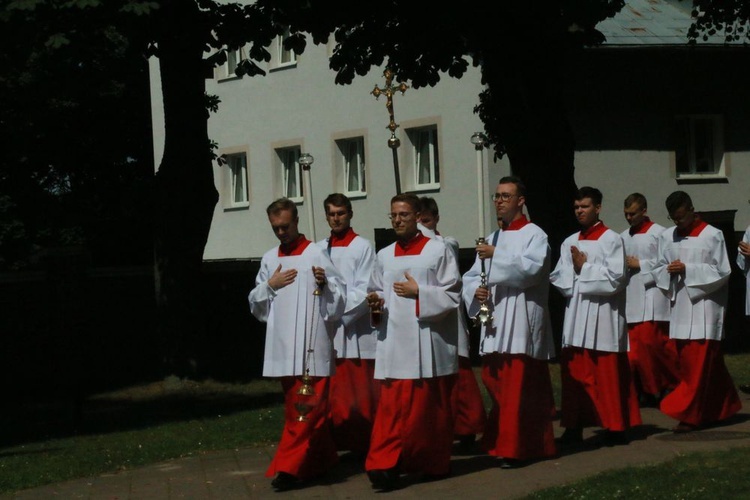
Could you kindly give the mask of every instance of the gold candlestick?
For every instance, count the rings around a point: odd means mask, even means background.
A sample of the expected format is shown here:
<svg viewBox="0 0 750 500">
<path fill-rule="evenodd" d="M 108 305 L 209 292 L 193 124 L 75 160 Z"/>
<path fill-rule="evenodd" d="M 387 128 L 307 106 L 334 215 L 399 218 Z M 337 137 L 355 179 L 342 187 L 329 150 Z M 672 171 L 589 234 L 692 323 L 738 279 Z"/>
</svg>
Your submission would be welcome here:
<svg viewBox="0 0 750 500">
<path fill-rule="evenodd" d="M 473 318 L 474 326 L 480 325 L 484 326 L 493 319 L 489 306 L 485 300 L 480 303 L 480 307 L 477 315 Z M 480 259 L 481 265 L 481 269 L 480 278 L 481 282 L 480 287 L 487 288 L 487 278 L 485 266 L 485 258 Z M 480 237 L 476 239 L 476 245 L 481 245 L 486 243 L 485 237 Z"/>
</svg>

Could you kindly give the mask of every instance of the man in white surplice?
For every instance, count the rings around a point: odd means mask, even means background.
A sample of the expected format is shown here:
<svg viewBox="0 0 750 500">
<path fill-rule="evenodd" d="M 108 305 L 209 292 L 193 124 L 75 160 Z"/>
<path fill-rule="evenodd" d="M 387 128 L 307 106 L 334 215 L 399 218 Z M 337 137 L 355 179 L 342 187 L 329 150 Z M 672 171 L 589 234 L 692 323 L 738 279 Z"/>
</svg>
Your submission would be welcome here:
<svg viewBox="0 0 750 500">
<path fill-rule="evenodd" d="M 458 372 L 458 343 L 457 316 L 461 292 L 461 277 L 454 253 L 441 241 L 425 237 L 417 228 L 420 212 L 420 199 L 414 194 L 402 194 L 392 197 L 389 216 L 398 241 L 379 251 L 368 289 L 368 302 L 371 308 L 383 310 L 376 355 L 375 378 L 381 380 L 381 392 L 365 468 L 374 488 L 381 490 L 390 490 L 396 487 L 400 473 L 420 473 L 430 479 L 444 477 L 450 473 L 454 423 L 451 396 Z"/>
<path fill-rule="evenodd" d="M 678 384 L 677 355 L 674 343 L 669 337 L 669 321 L 670 307 L 669 302 L 660 289 L 656 286 L 651 271 L 656 264 L 658 253 L 658 237 L 666 229 L 651 220 L 647 214 L 648 207 L 646 197 L 639 193 L 631 193 L 624 201 L 624 215 L 630 227 L 621 233 L 625 246 L 629 280 L 626 291 L 626 315 L 630 347 L 628 355 L 639 400 L 643 406 L 657 406 L 662 397 Z"/>
<path fill-rule="evenodd" d="M 600 426 L 606 430 L 602 441 L 606 445 L 626 444 L 628 439 L 625 433 L 630 427 L 641 424 L 641 417 L 627 357 L 628 345 L 625 316 L 625 288 L 627 283 L 624 244 L 619 234 L 606 227 L 599 217 L 603 196 L 598 189 L 586 186 L 579 189 L 574 202 L 574 211 L 582 230 L 564 239 L 557 264 L 549 279 L 567 300 L 562 335 L 561 364 L 562 398 L 561 426 L 566 428 L 560 443 L 568 444 L 582 441 L 583 427 Z"/>
<path fill-rule="evenodd" d="M 508 176 L 500 179 L 494 197 L 494 204 L 501 228 L 486 237 L 486 244 L 477 245 L 477 256 L 472 267 L 463 277 L 464 284 L 463 297 L 470 316 L 476 317 L 483 302 L 491 309 L 492 320 L 481 326 L 480 353 L 482 360 L 482 380 L 493 403 L 480 444 L 487 453 L 499 459 L 501 468 L 514 468 L 525 461 L 553 457 L 557 452 L 554 440 L 553 421 L 556 411 L 548 362 L 555 355 L 555 351 L 548 311 L 550 252 L 547 235 L 541 228 L 527 219 L 523 212 L 526 201 L 526 187 L 518 177 Z M 486 286 L 482 286 L 481 273 L 484 264 Z"/>
<path fill-rule="evenodd" d="M 332 193 L 325 199 L 323 204 L 331 231 L 328 237 L 319 241 L 318 245 L 325 250 L 347 283 L 346 309 L 338 325 L 334 339 L 336 358 L 336 373 L 331 378 L 330 401 L 332 432 L 339 451 L 348 450 L 363 457 L 368 451 L 380 385 L 374 378 L 375 355 L 378 331 L 371 326 L 369 306 L 366 299 L 367 288 L 375 261 L 375 250 L 371 242 L 355 232 L 351 226 L 351 221 L 354 215 L 351 200 L 342 193 Z"/>
<path fill-rule="evenodd" d="M 470 355 L 470 337 L 463 304 L 461 304 L 457 315 L 459 368 L 458 379 L 454 387 L 452 400 L 455 417 L 455 438 L 459 440 L 460 447 L 467 451 L 473 451 L 476 441 L 476 436 L 485 433 L 486 414 L 480 389 L 472 365 Z M 420 200 L 420 220 L 417 227 L 425 237 L 437 239 L 443 241 L 454 254 L 457 260 L 459 256 L 459 242 L 454 238 L 441 234 L 437 227 L 440 220 L 439 208 L 435 199 L 424 195 Z"/>
<path fill-rule="evenodd" d="M 680 382 L 677 387 L 661 401 L 660 410 L 680 422 L 672 430 L 678 433 L 689 432 L 704 426 L 725 420 L 735 414 L 742 406 L 732 379 L 725 365 L 721 345 L 724 334 L 724 318 L 728 295 L 728 283 L 731 270 L 724 237 L 721 231 L 703 221 L 695 212 L 691 198 L 685 191 L 676 191 L 669 195 L 665 203 L 670 219 L 676 224 L 662 233 L 659 240 L 659 258 L 652 273 L 658 287 L 664 291 L 671 304 L 669 336 L 676 342 Z"/>
<path fill-rule="evenodd" d="M 328 398 L 330 376 L 334 373 L 333 337 L 339 320 L 344 312 L 346 293 L 345 282 L 325 251 L 299 233 L 297 207 L 290 199 L 282 198 L 272 203 L 267 209 L 268 221 L 281 244 L 263 255 L 253 289 L 248 298 L 252 314 L 259 320 L 267 323 L 263 375 L 280 379 L 285 397 L 285 422 L 281 440 L 265 476 L 273 477 L 272 486 L 279 491 L 295 488 L 330 469 L 338 460 L 335 444 L 330 432 Z"/>
</svg>

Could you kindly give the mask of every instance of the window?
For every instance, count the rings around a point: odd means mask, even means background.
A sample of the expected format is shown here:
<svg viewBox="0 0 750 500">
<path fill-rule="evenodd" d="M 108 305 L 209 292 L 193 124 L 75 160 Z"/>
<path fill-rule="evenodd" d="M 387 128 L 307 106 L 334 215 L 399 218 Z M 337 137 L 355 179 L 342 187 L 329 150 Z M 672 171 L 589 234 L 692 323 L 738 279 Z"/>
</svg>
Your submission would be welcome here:
<svg viewBox="0 0 750 500">
<path fill-rule="evenodd" d="M 723 136 L 723 123 L 720 115 L 690 115 L 677 117 L 677 145 L 675 155 L 675 162 L 676 174 L 678 178 L 688 178 L 721 177 L 725 176 L 724 165 Z"/>
<path fill-rule="evenodd" d="M 229 207 L 245 207 L 249 205 L 249 198 L 247 178 L 247 158 L 244 152 L 239 154 L 226 155 L 227 166 L 229 175 Z"/>
<path fill-rule="evenodd" d="M 348 196 L 361 196 L 366 194 L 365 165 L 364 152 L 364 137 L 357 137 L 338 140 L 335 141 L 338 151 L 338 156 L 337 167 L 339 180 L 338 185 L 342 192 Z"/>
<path fill-rule="evenodd" d="M 227 50 L 227 59 L 223 66 L 219 70 L 219 79 L 234 78 L 237 76 L 235 72 L 240 62 L 246 59 L 245 47 L 234 50 Z"/>
<path fill-rule="evenodd" d="M 282 191 L 282 196 L 286 197 L 296 202 L 302 201 L 303 194 L 302 189 L 302 174 L 301 167 L 299 163 L 300 151 L 299 147 L 276 149 L 281 169 Z"/>
<path fill-rule="evenodd" d="M 272 58 L 271 65 L 276 68 L 295 65 L 297 60 L 295 52 L 284 48 L 283 41 L 289 37 L 289 29 L 287 28 L 283 34 L 276 37 L 274 44 L 275 48 L 274 56 Z"/>
<path fill-rule="evenodd" d="M 406 130 L 407 134 L 412 145 L 413 179 L 415 189 L 425 189 L 438 188 L 440 183 L 437 132 L 437 126 L 433 126 Z"/>
</svg>

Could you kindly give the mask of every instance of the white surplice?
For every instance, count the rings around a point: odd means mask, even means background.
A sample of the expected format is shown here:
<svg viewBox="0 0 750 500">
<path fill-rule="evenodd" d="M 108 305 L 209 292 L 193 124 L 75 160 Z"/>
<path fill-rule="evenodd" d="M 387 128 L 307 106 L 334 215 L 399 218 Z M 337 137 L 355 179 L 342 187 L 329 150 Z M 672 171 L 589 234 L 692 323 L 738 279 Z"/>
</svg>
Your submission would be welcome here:
<svg viewBox="0 0 750 500">
<path fill-rule="evenodd" d="M 342 275 L 347 285 L 346 306 L 334 338 L 334 347 L 337 359 L 375 359 L 377 339 L 377 330 L 371 326 L 369 309 L 366 298 L 369 281 L 375 261 L 375 253 L 373 244 L 368 240 L 358 235 L 346 246 L 330 246 L 330 256 L 335 266 Z M 317 243 L 324 251 L 328 252 L 328 237 Z"/>
<path fill-rule="evenodd" d="M 470 358 L 470 340 L 468 326 L 464 313 L 463 305 L 459 305 L 457 316 L 459 333 L 458 336 L 458 353 L 459 357 Z M 457 261 L 459 257 L 459 243 L 455 238 L 441 235 L 436 231 L 427 228 L 419 222 L 417 227 L 424 236 L 442 241 L 453 253 Z"/>
<path fill-rule="evenodd" d="M 489 243 L 494 242 L 497 235 L 493 257 L 484 261 L 490 295 L 490 308 L 494 319 L 490 324 L 481 327 L 480 355 L 496 353 L 524 354 L 537 359 L 546 360 L 556 356 L 547 307 L 549 285 L 550 251 L 547 235 L 535 224 L 529 223 L 517 230 L 496 230 L 485 239 Z M 481 284 L 481 260 L 477 257 L 471 269 L 464 274 L 463 299 L 470 317 L 474 317 L 479 312 L 480 304 L 474 297 L 475 291 Z"/>
<path fill-rule="evenodd" d="M 267 323 L 263 375 L 269 377 L 294 376 L 304 375 L 306 368 L 311 376 L 326 377 L 336 372 L 333 351 L 333 336 L 346 304 L 346 284 L 324 249 L 311 242 L 300 255 L 280 256 L 278 246 L 263 254 L 255 286 L 248 296 L 251 312 L 257 319 Z M 280 263 L 283 270 L 296 269 L 298 273 L 294 283 L 274 291 L 267 282 Z M 325 268 L 327 282 L 320 296 L 312 295 L 317 286 L 312 270 L 312 266 Z M 306 353 L 312 347 L 312 353 Z"/>
<path fill-rule="evenodd" d="M 384 299 L 383 314 L 378 341 L 375 369 L 375 379 L 414 379 L 436 377 L 458 373 L 458 354 L 457 315 L 461 292 L 461 282 L 458 264 L 454 255 L 443 242 L 429 238 L 418 255 L 395 256 L 396 242 L 379 251 L 368 289 L 375 292 Z M 393 290 L 393 283 L 406 281 L 406 271 L 419 283 L 419 299 L 398 297 Z"/>
<path fill-rule="evenodd" d="M 670 304 L 663 292 L 657 287 L 653 276 L 651 272 L 656 265 L 658 252 L 658 237 L 666 228 L 653 222 L 645 232 L 631 234 L 629 229 L 621 233 L 624 242 L 626 256 L 634 256 L 639 259 L 640 269 L 635 271 L 628 269 L 629 275 L 629 280 L 626 290 L 626 318 L 628 323 L 641 323 L 647 321 L 668 321 L 670 313 Z"/>
<path fill-rule="evenodd" d="M 750 257 L 746 257 L 738 252 L 736 263 L 745 276 L 746 282 L 746 289 L 745 312 L 746 315 L 750 316 Z M 750 244 L 750 226 L 748 226 L 745 231 L 742 240 L 743 241 Z"/>
<path fill-rule="evenodd" d="M 629 343 L 626 329 L 625 310 L 625 288 L 627 284 L 624 244 L 619 234 L 608 228 L 597 240 L 579 240 L 579 232 L 573 234 L 564 240 L 561 246 L 560 258 L 550 277 L 550 281 L 567 299 L 562 338 L 562 345 L 609 352 L 627 352 Z M 587 261 L 583 264 L 580 274 L 576 274 L 573 267 L 571 252 L 573 245 L 587 255 Z"/>
<path fill-rule="evenodd" d="M 689 340 L 722 340 L 725 311 L 728 298 L 728 282 L 731 270 L 723 234 L 720 230 L 707 224 L 704 229 L 696 236 L 683 237 L 678 235 L 675 227 L 667 229 L 659 236 L 659 256 L 656 266 L 652 272 L 657 285 L 666 295 L 671 302 L 670 325 L 670 338 Z M 678 259 L 685 264 L 685 275 L 670 275 L 667 271 L 668 264 Z"/>
</svg>

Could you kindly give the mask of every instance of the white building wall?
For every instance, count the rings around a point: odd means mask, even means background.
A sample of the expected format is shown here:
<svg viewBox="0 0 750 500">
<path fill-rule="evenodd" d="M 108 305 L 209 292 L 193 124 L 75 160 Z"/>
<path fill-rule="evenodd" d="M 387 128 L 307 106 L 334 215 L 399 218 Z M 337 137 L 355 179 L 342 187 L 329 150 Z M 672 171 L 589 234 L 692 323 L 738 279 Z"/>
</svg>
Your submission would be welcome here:
<svg viewBox="0 0 750 500">
<path fill-rule="evenodd" d="M 374 240 L 374 229 L 391 227 L 386 215 L 391 197 L 396 194 L 391 149 L 387 146 L 389 118 L 383 95 L 377 101 L 371 93 L 375 84 L 382 88 L 385 83 L 380 68 L 346 86 L 334 85 L 335 73 L 328 68 L 328 47 L 310 45 L 295 66 L 269 71 L 267 76 L 226 80 L 207 80 L 207 92 L 221 98 L 218 112 L 209 119 L 209 136 L 224 150 L 246 149 L 250 191 L 248 208 L 226 209 L 226 167 L 215 166 L 215 182 L 220 195 L 204 256 L 206 260 L 258 258 L 277 242 L 267 222 L 265 207 L 281 195 L 279 183 L 274 181 L 275 146 L 296 144 L 316 158 L 312 167 L 313 211 L 317 240 L 328 234 L 322 203 L 327 194 L 336 191 L 333 168 L 334 138 L 364 134 L 367 171 L 367 197 L 353 199 L 355 232 Z M 462 248 L 472 247 L 479 232 L 477 205 L 477 154 L 469 139 L 473 133 L 484 129 L 474 110 L 481 88 L 479 71 L 472 67 L 460 81 L 446 76 L 433 88 L 408 89 L 404 95 L 394 94 L 395 122 L 401 125 L 396 134 L 402 142 L 398 152 L 403 166 L 409 142 L 403 129 L 432 123 L 438 126 L 441 179 L 440 190 L 416 194 L 434 196 L 441 210 L 440 232 L 457 238 Z M 647 196 L 651 218 L 664 225 L 669 225 L 663 199 L 678 188 L 691 194 L 697 211 L 736 209 L 736 230 L 744 229 L 750 222 L 750 153 L 734 152 L 726 154 L 728 183 L 677 185 L 671 151 L 584 151 L 576 154 L 576 181 L 579 186 L 592 185 L 604 193 L 602 220 L 618 232 L 627 227 L 621 211 L 623 199 L 635 190 Z M 492 150 L 485 149 L 481 156 L 484 166 L 485 232 L 493 231 L 496 223 L 490 195 L 500 177 L 511 173 L 506 159 L 494 163 Z M 154 154 L 158 168 L 164 144 L 163 113 L 157 60 L 151 60 Z M 312 238 L 308 222 L 309 202 L 299 204 L 300 230 Z"/>
<path fill-rule="evenodd" d="M 578 186 L 589 185 L 601 190 L 604 196 L 601 218 L 609 227 L 620 232 L 628 227 L 623 214 L 623 201 L 630 193 L 639 192 L 647 198 L 649 214 L 654 221 L 667 227 L 671 225 L 664 203 L 667 196 L 678 189 L 687 192 L 692 198 L 696 211 L 712 211 L 737 210 L 735 218 L 735 230 L 744 229 L 750 222 L 750 153 L 732 152 L 724 154 L 729 182 L 721 183 L 680 184 L 675 180 L 673 161 L 674 153 L 667 151 L 588 151 L 576 153 L 576 182 Z"/>
<path fill-rule="evenodd" d="M 328 47 L 310 45 L 295 66 L 269 71 L 267 76 L 225 80 L 207 80 L 207 92 L 220 97 L 219 111 L 209 119 L 209 137 L 218 143 L 220 149 L 246 149 L 250 192 L 249 208 L 226 209 L 227 184 L 225 167 L 215 166 L 215 180 L 220 196 L 204 256 L 206 260 L 257 258 L 277 243 L 266 218 L 265 208 L 281 195 L 279 183 L 272 180 L 276 162 L 274 148 L 280 145 L 300 144 L 302 151 L 312 154 L 315 160 L 311 169 L 314 223 L 318 240 L 329 233 L 322 207 L 325 196 L 336 191 L 333 161 L 335 150 L 334 138 L 364 134 L 367 175 L 367 197 L 353 199 L 355 231 L 374 240 L 374 228 L 389 228 L 389 200 L 396 192 L 391 149 L 387 146 L 389 117 L 384 94 L 377 101 L 371 93 L 376 83 L 381 89 L 386 85 L 381 69 L 374 69 L 367 77 L 357 77 L 351 86 L 334 85 L 335 73 L 328 68 Z M 481 89 L 478 70 L 472 68 L 460 81 L 446 77 L 434 88 L 407 89 L 404 95 L 397 91 L 393 99 L 395 120 L 401 127 L 395 132 L 402 142 L 398 151 L 402 168 L 410 145 L 404 129 L 435 123 L 438 129 L 441 183 L 438 191 L 416 192 L 436 198 L 441 210 L 440 232 L 457 237 L 462 247 L 471 247 L 479 233 L 477 178 L 477 153 L 470 141 L 472 133 L 483 130 L 481 122 L 473 112 Z M 499 177 L 510 172 L 507 162 L 492 163 L 492 151 L 485 149 L 481 157 L 485 167 L 485 229 L 490 232 L 496 226 L 490 195 Z M 158 75 L 158 61 L 152 61 L 152 80 L 156 165 L 163 151 L 163 123 Z M 308 220 L 309 202 L 299 204 L 300 230 L 311 238 Z"/>
</svg>

